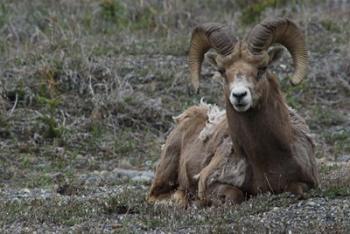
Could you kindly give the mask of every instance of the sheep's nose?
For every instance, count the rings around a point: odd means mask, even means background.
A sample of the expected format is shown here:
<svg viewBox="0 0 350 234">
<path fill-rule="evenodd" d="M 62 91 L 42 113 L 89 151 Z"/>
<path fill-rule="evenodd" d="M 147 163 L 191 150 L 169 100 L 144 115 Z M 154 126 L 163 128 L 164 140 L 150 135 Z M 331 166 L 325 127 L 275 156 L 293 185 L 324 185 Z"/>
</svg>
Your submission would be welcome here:
<svg viewBox="0 0 350 234">
<path fill-rule="evenodd" d="M 233 97 L 237 99 L 238 102 L 242 99 L 247 95 L 247 91 L 242 91 L 244 92 L 241 92 L 237 93 L 239 92 L 236 93 L 232 92 Z"/>
</svg>

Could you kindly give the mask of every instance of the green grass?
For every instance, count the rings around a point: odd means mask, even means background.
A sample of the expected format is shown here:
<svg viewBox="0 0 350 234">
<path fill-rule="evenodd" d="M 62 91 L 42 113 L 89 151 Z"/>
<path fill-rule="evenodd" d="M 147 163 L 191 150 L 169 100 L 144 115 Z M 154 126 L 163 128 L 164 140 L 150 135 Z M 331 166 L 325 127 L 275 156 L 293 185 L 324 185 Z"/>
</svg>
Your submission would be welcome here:
<svg viewBox="0 0 350 234">
<path fill-rule="evenodd" d="M 287 4 L 288 2 L 289 1 L 281 0 L 261 0 L 257 1 L 253 1 L 253 3 L 249 4 L 245 3 L 242 12 L 240 19 L 243 24 L 249 24 L 256 23 L 260 18 L 260 16 L 266 9 L 280 7 Z"/>
<path fill-rule="evenodd" d="M 313 129 L 319 129 L 321 126 L 326 127 L 324 126 L 329 127 L 333 126 L 340 125 L 346 121 L 345 118 L 340 112 L 334 111 L 326 106 L 316 105 L 315 105 L 311 107 L 311 112 L 312 110 L 313 118 L 311 122 L 310 120 L 310 128 Z"/>
<path fill-rule="evenodd" d="M 300 85 L 294 86 L 290 84 L 289 78 L 285 77 L 287 78 L 281 80 L 281 89 L 284 93 L 288 104 L 289 105 L 297 110 L 301 109 L 303 104 L 303 99 L 301 98 L 308 90 L 310 86 L 306 78 Z"/>
<path fill-rule="evenodd" d="M 326 143 L 332 146 L 332 152 L 337 156 L 343 154 L 349 154 L 350 152 L 350 131 L 347 129 L 343 129 L 343 130 L 336 132 L 324 132 L 323 134 L 324 140 L 325 138 Z"/>
<path fill-rule="evenodd" d="M 52 223 L 71 226 L 82 222 L 87 220 L 95 215 L 98 210 L 98 208 L 94 201 L 81 201 L 74 199 L 68 199 L 65 201 L 63 201 L 58 198 L 53 198 L 49 199 L 36 199 L 26 202 L 16 201 L 6 204 L 1 204 L 2 213 L 8 215 L 0 222 L 3 224 L 14 222 L 20 215 L 23 222 L 24 221 L 35 223 Z M 55 204 L 54 206 L 51 204 Z"/>
<path fill-rule="evenodd" d="M 330 187 L 323 191 L 322 190 L 322 195 L 323 195 L 331 199 L 342 197 L 349 197 L 350 195 L 350 188 L 345 186 L 332 186 L 334 187 Z"/>
<path fill-rule="evenodd" d="M 330 19 L 325 19 L 320 22 L 323 27 L 328 31 L 332 33 L 339 33 L 341 32 L 341 28 L 339 27 L 337 23 Z"/>
</svg>

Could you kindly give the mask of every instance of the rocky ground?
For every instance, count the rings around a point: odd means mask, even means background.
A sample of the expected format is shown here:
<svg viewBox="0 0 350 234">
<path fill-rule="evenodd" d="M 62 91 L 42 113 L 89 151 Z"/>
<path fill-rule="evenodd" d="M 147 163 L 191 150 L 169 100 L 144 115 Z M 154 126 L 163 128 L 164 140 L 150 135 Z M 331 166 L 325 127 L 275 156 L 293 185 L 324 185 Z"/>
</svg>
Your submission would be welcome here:
<svg viewBox="0 0 350 234">
<path fill-rule="evenodd" d="M 64 0 L 34 1 L 4 0 L 0 4 L 0 232 L 9 233 L 55 232 L 188 233 L 242 233 L 350 233 L 350 47 L 348 39 L 350 35 L 350 7 L 346 1 L 305 1 L 301 4 L 287 1 L 250 0 L 248 6 L 245 1 L 192 1 L 86 0 L 72 1 Z M 221 83 L 212 67 L 205 63 L 200 95 L 192 95 L 188 86 L 188 69 L 186 61 L 191 29 L 200 22 L 215 21 L 229 24 L 240 38 L 257 22 L 265 16 L 291 16 L 305 31 L 310 58 L 309 74 L 302 86 L 290 87 L 286 78 L 292 71 L 290 56 L 286 54 L 273 69 L 281 79 L 281 86 L 286 95 L 287 102 L 305 118 L 316 138 L 318 163 L 321 176 L 321 188 L 308 192 L 306 200 L 299 200 L 288 194 L 262 194 L 237 206 L 200 209 L 192 208 L 185 210 L 174 207 L 153 206 L 146 203 L 145 199 L 153 174 L 153 167 L 159 157 L 160 147 L 172 126 L 172 117 L 204 97 L 206 101 L 223 106 Z"/>
</svg>

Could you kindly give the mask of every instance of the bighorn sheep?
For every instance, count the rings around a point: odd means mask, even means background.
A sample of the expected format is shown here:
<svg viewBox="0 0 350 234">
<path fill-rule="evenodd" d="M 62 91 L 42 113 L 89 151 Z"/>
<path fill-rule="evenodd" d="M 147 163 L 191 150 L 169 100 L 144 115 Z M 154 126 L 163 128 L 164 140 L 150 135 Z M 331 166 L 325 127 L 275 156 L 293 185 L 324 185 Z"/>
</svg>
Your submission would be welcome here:
<svg viewBox="0 0 350 234">
<path fill-rule="evenodd" d="M 175 200 L 184 206 L 191 196 L 202 200 L 215 199 L 238 203 L 247 195 L 254 195 L 260 192 L 269 192 L 277 193 L 288 191 L 301 196 L 306 189 L 316 187 L 319 179 L 314 156 L 314 145 L 307 126 L 302 118 L 286 104 L 280 90 L 277 78 L 266 68 L 280 57 L 283 48 L 273 48 L 269 50 L 272 44 L 277 43 L 286 47 L 292 56 L 295 67 L 295 71 L 290 82 L 295 85 L 301 82 L 306 73 L 307 63 L 307 54 L 303 34 L 294 22 L 284 18 L 266 20 L 254 27 L 244 40 L 240 41 L 231 36 L 227 28 L 218 24 L 205 24 L 194 29 L 192 36 L 189 58 L 192 85 L 198 91 L 201 66 L 205 53 L 212 47 L 218 53 L 210 58 L 224 78 L 224 93 L 226 105 L 226 118 L 221 118 L 210 126 L 210 116 L 211 108 L 200 106 L 190 108 L 177 118 L 179 123 L 167 139 L 150 193 L 149 200 L 159 200 L 161 194 L 174 194 Z M 203 135 L 206 131 L 208 140 L 203 140 Z"/>
</svg>

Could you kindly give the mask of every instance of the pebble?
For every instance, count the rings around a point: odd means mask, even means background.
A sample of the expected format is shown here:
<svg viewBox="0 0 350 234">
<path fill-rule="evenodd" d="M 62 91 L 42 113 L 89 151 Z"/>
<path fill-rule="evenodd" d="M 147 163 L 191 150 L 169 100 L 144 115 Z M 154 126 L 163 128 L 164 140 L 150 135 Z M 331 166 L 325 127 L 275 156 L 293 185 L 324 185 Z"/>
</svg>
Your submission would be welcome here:
<svg viewBox="0 0 350 234">
<path fill-rule="evenodd" d="M 350 155 L 342 155 L 337 157 L 337 161 L 342 162 L 350 162 Z"/>
<path fill-rule="evenodd" d="M 306 204 L 306 205 L 311 206 L 316 206 L 316 203 L 312 201 L 308 201 Z"/>
<path fill-rule="evenodd" d="M 118 223 L 113 223 L 112 225 L 112 229 L 117 229 L 122 227 L 122 225 Z"/>
</svg>

